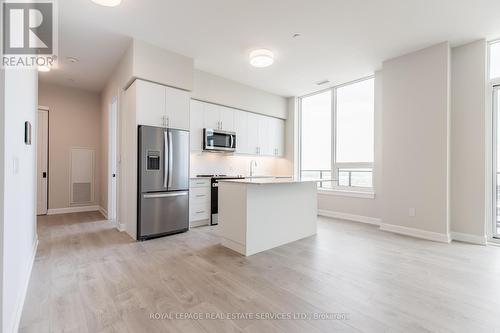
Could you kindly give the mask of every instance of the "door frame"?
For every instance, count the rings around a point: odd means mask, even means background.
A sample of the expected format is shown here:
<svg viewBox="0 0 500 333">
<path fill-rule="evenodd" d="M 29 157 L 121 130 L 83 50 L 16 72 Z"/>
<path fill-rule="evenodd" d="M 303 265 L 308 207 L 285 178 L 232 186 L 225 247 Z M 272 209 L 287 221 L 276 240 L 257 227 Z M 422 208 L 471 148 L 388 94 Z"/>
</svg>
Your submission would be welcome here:
<svg viewBox="0 0 500 333">
<path fill-rule="evenodd" d="M 49 158 L 50 154 L 49 149 L 50 151 L 49 139 L 50 141 L 50 116 L 49 107 L 43 106 L 38 106 L 37 111 L 36 124 L 37 138 L 38 140 L 38 130 L 39 126 L 38 119 L 38 112 L 47 112 L 47 154 L 46 159 L 47 163 L 47 167 L 46 184 L 47 182 L 45 197 L 46 195 L 46 202 L 45 213 L 40 215 L 48 215 L 49 197 L 49 180 L 50 160 Z M 36 167 L 37 173 L 37 193 L 39 185 L 38 180 L 39 175 L 38 170 L 38 141 L 37 144 L 37 154 L 36 152 L 37 159 L 37 163 Z M 37 199 L 37 217 L 38 215 L 38 196 Z"/>
<path fill-rule="evenodd" d="M 497 150 L 500 138 L 498 134 L 499 127 L 498 120 L 499 122 L 500 102 L 498 96 L 500 93 L 500 84 L 492 85 L 492 112 L 493 126 L 492 163 L 493 167 L 492 174 L 492 217 L 490 226 L 491 234 L 491 239 L 497 240 L 500 236 L 497 226 L 498 211 L 497 188 L 499 184 L 497 182 L 497 167 L 498 169 L 497 161 L 498 155 Z"/>
<path fill-rule="evenodd" d="M 118 144 L 118 129 L 119 131 L 118 122 L 118 97 L 114 96 L 111 100 L 108 111 L 108 178 L 108 189 L 107 218 L 114 223 L 117 221 L 118 211 Z"/>
</svg>

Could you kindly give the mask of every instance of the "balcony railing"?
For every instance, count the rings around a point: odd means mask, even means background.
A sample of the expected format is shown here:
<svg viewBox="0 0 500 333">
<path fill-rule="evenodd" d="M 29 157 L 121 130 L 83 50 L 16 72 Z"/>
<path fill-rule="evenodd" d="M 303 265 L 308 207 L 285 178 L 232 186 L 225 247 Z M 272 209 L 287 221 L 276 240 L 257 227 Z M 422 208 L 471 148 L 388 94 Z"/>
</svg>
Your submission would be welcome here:
<svg viewBox="0 0 500 333">
<path fill-rule="evenodd" d="M 324 182 L 319 182 L 318 188 L 332 188 L 333 186 L 331 179 L 332 179 L 332 171 L 330 170 L 302 170 L 301 173 L 301 178 L 304 179 L 322 179 L 329 180 Z"/>
</svg>

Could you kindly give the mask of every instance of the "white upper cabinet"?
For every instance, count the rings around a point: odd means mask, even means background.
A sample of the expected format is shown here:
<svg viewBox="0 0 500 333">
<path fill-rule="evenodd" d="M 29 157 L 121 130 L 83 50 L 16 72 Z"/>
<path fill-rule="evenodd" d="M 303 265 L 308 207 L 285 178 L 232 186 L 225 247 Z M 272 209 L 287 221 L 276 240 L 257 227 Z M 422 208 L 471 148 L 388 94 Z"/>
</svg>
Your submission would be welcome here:
<svg viewBox="0 0 500 333">
<path fill-rule="evenodd" d="M 204 109 L 206 104 L 195 100 L 191 100 L 190 113 L 190 139 L 191 151 L 197 152 L 202 151 L 203 139 L 204 115 Z"/>
<path fill-rule="evenodd" d="M 247 141 L 248 153 L 254 155 L 259 155 L 261 150 L 259 136 L 260 136 L 259 129 L 259 116 L 252 113 L 247 113 Z M 238 135 L 236 139 L 238 143 Z"/>
<path fill-rule="evenodd" d="M 230 108 L 208 103 L 205 103 L 204 123 L 204 127 L 219 130 L 230 131 L 230 132 L 234 131 L 234 110 Z"/>
<path fill-rule="evenodd" d="M 243 154 L 251 154 L 254 153 L 250 151 L 248 143 L 248 113 L 243 111 L 234 111 L 234 131 L 236 134 L 236 153 Z"/>
<path fill-rule="evenodd" d="M 283 120 L 275 118 L 269 118 L 270 122 L 269 121 L 270 135 L 270 155 L 280 157 L 284 156 L 285 144 L 285 123 Z"/>
<path fill-rule="evenodd" d="M 167 127 L 175 128 L 178 129 L 189 130 L 190 126 L 190 119 L 189 121 L 190 113 L 190 93 L 186 91 L 169 87 L 165 87 L 166 105 L 166 115 Z"/>
<path fill-rule="evenodd" d="M 191 103 L 191 118 L 190 122 L 191 140 L 191 151 L 202 151 L 203 128 L 210 128 L 218 130 L 222 130 L 236 133 L 236 154 L 258 155 L 280 157 L 284 155 L 285 139 L 285 122 L 280 119 L 252 113 L 208 103 L 193 100 Z"/>
<path fill-rule="evenodd" d="M 180 129 L 189 130 L 190 125 L 189 120 L 190 94 L 189 92 L 141 80 L 135 80 L 133 84 L 129 89 L 135 90 L 135 103 L 137 124 L 161 127 L 170 127 Z"/>
<path fill-rule="evenodd" d="M 215 129 L 220 129 L 220 106 L 213 104 L 207 103 L 203 103 L 205 104 L 204 113 L 204 128 Z"/>
<path fill-rule="evenodd" d="M 164 86 L 140 80 L 136 80 L 129 89 L 135 90 L 135 99 L 136 117 L 138 125 L 144 125 L 161 127 L 165 126 L 166 116 L 165 110 L 166 108 L 166 92 Z"/>
<path fill-rule="evenodd" d="M 239 112 L 227 107 L 220 107 L 220 129 L 226 131 L 233 132 L 234 130 L 234 116 L 235 112 Z"/>
</svg>

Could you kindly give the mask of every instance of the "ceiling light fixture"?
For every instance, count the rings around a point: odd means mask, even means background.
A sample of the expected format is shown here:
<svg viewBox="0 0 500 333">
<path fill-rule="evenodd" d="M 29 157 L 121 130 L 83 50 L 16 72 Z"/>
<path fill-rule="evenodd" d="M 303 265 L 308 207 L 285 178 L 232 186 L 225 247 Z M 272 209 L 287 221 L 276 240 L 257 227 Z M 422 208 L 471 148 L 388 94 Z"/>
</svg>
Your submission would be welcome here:
<svg viewBox="0 0 500 333">
<path fill-rule="evenodd" d="M 43 66 L 38 66 L 38 71 L 41 72 L 48 72 L 52 69 L 50 67 L 46 65 L 41 65 Z"/>
<path fill-rule="evenodd" d="M 109 7 L 113 7 L 118 6 L 121 2 L 121 0 L 90 0 L 93 2 L 99 5 Z"/>
<path fill-rule="evenodd" d="M 272 51 L 265 49 L 258 49 L 251 52 L 249 57 L 250 63 L 253 66 L 258 68 L 262 68 L 267 67 L 273 64 L 274 62 L 274 55 Z"/>
</svg>

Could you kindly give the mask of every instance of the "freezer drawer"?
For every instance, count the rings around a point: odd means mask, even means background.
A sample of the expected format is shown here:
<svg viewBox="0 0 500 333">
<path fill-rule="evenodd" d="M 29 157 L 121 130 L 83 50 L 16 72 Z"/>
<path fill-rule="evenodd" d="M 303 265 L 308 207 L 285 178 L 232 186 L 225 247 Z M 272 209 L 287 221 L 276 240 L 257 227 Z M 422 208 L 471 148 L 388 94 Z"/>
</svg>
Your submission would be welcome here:
<svg viewBox="0 0 500 333">
<path fill-rule="evenodd" d="M 140 200 L 140 214 L 138 224 L 138 239 L 143 240 L 175 233 L 187 231 L 189 227 L 189 191 L 178 191 L 174 192 L 142 193 Z"/>
</svg>

